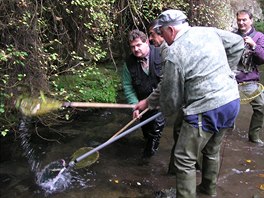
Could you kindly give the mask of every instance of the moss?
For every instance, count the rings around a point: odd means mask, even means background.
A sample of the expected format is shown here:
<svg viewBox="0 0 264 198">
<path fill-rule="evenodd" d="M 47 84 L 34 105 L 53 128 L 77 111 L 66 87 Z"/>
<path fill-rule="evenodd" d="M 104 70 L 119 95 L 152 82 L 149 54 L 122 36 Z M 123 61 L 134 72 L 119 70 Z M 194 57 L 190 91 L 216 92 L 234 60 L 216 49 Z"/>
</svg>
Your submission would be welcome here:
<svg viewBox="0 0 264 198">
<path fill-rule="evenodd" d="M 65 75 L 57 77 L 53 82 L 54 91 L 56 92 L 59 97 L 63 97 L 64 100 L 71 101 L 82 101 L 93 102 L 91 101 L 100 102 L 112 102 L 110 103 L 116 102 L 117 92 L 119 88 L 120 82 L 120 77 L 113 71 L 108 69 L 102 68 L 93 67 L 89 67 L 86 69 L 81 71 L 77 71 L 76 73 Z"/>
</svg>

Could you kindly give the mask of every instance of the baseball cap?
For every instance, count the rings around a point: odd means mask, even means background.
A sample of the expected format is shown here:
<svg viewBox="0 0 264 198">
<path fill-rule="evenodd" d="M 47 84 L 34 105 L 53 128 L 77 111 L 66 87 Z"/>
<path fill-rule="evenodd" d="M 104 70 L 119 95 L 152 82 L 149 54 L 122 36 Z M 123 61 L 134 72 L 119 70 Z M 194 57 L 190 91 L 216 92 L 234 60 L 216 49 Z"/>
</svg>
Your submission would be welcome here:
<svg viewBox="0 0 264 198">
<path fill-rule="evenodd" d="M 171 10 L 167 10 L 161 13 L 158 18 L 158 22 L 154 27 L 154 28 L 158 28 L 163 26 L 174 25 L 178 25 L 184 23 L 186 21 L 187 17 L 182 11 L 178 10 L 170 9 Z"/>
</svg>

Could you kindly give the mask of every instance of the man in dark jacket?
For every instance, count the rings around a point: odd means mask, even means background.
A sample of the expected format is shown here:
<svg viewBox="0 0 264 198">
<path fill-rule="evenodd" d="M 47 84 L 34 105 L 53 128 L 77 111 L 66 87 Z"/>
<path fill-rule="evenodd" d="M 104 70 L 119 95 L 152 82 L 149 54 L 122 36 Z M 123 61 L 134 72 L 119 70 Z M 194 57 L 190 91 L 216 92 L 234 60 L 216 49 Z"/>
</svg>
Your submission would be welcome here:
<svg viewBox="0 0 264 198">
<path fill-rule="evenodd" d="M 246 90 L 252 93 L 254 91 L 253 89 L 257 88 L 257 83 L 260 79 L 260 75 L 258 69 L 260 65 L 264 64 L 264 34 L 255 30 L 253 26 L 253 14 L 246 10 L 241 10 L 237 12 L 237 21 L 238 29 L 235 33 L 243 37 L 245 44 L 245 52 L 248 52 L 246 60 L 242 54 L 242 58 L 238 66 L 238 71 L 236 77 L 238 83 L 249 82 L 250 86 L 247 88 L 253 90 Z M 264 143 L 260 138 L 260 132 L 263 128 L 264 120 L 264 96 L 263 92 L 250 103 L 253 109 L 253 115 L 252 115 L 248 133 L 249 141 L 259 144 L 263 145 Z"/>
<path fill-rule="evenodd" d="M 141 31 L 135 29 L 130 32 L 128 38 L 132 54 L 128 57 L 124 66 L 123 73 L 123 87 L 126 98 L 130 104 L 136 104 L 140 100 L 147 98 L 157 86 L 160 80 L 162 73 L 162 60 L 160 56 L 160 49 L 150 45 L 147 36 Z M 143 158 L 148 158 L 154 155 L 158 148 L 161 135 L 162 131 L 164 127 L 165 121 L 164 117 L 161 115 L 153 121 L 143 126 L 142 125 L 142 130 L 146 144 L 143 154 Z M 140 121 L 143 121 L 155 114 L 159 112 L 158 110 L 148 110 L 140 119 Z"/>
</svg>

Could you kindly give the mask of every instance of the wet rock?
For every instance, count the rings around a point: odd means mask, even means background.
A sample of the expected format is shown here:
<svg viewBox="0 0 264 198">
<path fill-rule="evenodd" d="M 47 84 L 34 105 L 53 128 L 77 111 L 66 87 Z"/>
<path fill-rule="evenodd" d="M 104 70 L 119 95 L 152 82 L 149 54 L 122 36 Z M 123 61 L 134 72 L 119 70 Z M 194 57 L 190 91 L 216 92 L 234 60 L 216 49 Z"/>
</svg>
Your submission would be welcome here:
<svg viewBox="0 0 264 198">
<path fill-rule="evenodd" d="M 10 175 L 6 174 L 0 174 L 0 186 L 4 187 L 2 186 L 8 186 L 11 182 L 12 179 Z"/>
<path fill-rule="evenodd" d="M 175 188 L 172 188 L 168 189 L 163 189 L 159 191 L 157 191 L 154 193 L 155 197 L 156 198 L 176 198 L 176 190 Z"/>
<path fill-rule="evenodd" d="M 20 192 L 21 193 L 25 192 L 29 190 L 29 187 L 26 186 L 22 184 L 20 184 L 15 187 L 16 191 Z"/>
</svg>

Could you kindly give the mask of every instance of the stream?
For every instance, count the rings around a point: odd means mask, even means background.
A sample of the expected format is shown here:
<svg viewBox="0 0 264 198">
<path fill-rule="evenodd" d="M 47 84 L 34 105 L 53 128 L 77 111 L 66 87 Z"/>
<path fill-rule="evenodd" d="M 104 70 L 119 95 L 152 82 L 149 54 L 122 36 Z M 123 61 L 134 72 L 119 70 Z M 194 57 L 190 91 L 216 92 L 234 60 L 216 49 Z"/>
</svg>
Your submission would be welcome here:
<svg viewBox="0 0 264 198">
<path fill-rule="evenodd" d="M 70 176 L 65 178 L 65 186 L 56 190 L 48 190 L 37 184 L 37 178 L 45 166 L 62 158 L 68 164 L 72 154 L 81 147 L 95 147 L 105 142 L 131 120 L 131 110 L 121 109 L 102 109 L 92 113 L 82 111 L 75 120 L 69 123 L 64 123 L 51 129 L 44 127 L 32 128 L 28 127 L 26 122 L 21 124 L 19 133 L 10 135 L 1 139 L 0 178 L 0 192 L 1 198 L 27 198 L 31 197 L 78 198 L 150 198 L 175 197 L 175 176 L 167 174 L 170 151 L 173 144 L 172 132 L 173 120 L 169 118 L 162 135 L 159 151 L 146 163 L 142 163 L 141 154 L 144 147 L 143 135 L 140 128 L 99 151 L 99 159 L 89 167 L 71 170 Z M 264 147 L 250 143 L 247 139 L 247 130 L 249 123 L 251 109 L 249 105 L 242 105 L 240 114 L 237 120 L 236 129 L 227 133 L 222 145 L 221 155 L 222 159 L 217 191 L 218 197 L 229 198 L 240 197 L 251 198 L 264 197 L 264 192 L 263 188 L 264 182 Z M 197 170 L 197 183 L 200 183 L 200 172 Z M 264 139 L 263 130 L 260 138 Z"/>
</svg>

